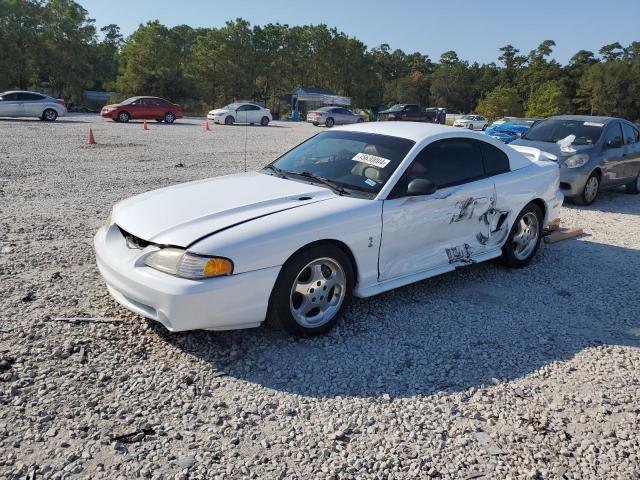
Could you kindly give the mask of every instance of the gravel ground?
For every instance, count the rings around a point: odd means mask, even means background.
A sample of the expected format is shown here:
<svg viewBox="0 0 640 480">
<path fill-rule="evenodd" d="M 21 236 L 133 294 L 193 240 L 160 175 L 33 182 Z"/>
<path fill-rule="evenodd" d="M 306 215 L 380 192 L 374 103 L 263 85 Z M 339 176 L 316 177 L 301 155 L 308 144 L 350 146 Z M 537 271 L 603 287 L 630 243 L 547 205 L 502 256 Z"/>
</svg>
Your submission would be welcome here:
<svg viewBox="0 0 640 480">
<path fill-rule="evenodd" d="M 312 340 L 294 340 L 268 328 L 231 332 L 197 332 L 174 334 L 118 306 L 108 295 L 93 260 L 92 237 L 116 201 L 140 192 L 175 183 L 243 170 L 245 137 L 249 170 L 260 166 L 318 130 L 306 124 L 274 124 L 269 127 L 216 126 L 206 133 L 201 119 L 186 119 L 172 126 L 152 124 L 146 132 L 140 123 L 116 124 L 91 116 L 74 116 L 49 124 L 38 121 L 0 120 L 0 478 L 295 478 L 567 478 L 640 478 L 640 302 L 638 285 L 640 266 L 640 196 L 606 192 L 591 208 L 565 207 L 562 212 L 563 225 L 585 227 L 583 238 L 545 246 L 527 269 L 511 271 L 493 262 L 476 265 L 369 299 L 355 301 L 332 334 Z M 56 317 L 113 317 L 120 322 L 74 324 L 52 320 Z M 85 145 L 89 127 L 93 127 L 98 146 Z"/>
</svg>

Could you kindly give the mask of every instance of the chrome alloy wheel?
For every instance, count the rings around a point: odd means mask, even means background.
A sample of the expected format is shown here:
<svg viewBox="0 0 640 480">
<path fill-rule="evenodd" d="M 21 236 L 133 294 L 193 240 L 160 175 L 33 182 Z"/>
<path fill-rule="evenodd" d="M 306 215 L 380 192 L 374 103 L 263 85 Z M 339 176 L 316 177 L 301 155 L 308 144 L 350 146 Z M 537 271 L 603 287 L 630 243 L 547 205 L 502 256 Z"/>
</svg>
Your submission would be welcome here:
<svg viewBox="0 0 640 480">
<path fill-rule="evenodd" d="M 290 308 L 292 316 L 299 325 L 308 328 L 316 328 L 329 322 L 340 309 L 343 302 L 347 286 L 346 275 L 339 263 L 330 258 L 318 258 L 307 264 L 298 274 L 290 291 Z"/>
<path fill-rule="evenodd" d="M 531 212 L 528 212 L 520 219 L 517 232 L 513 237 L 513 251 L 516 258 L 521 261 L 526 260 L 529 256 L 535 250 L 540 232 L 539 224 L 539 220 L 535 213 Z"/>
<path fill-rule="evenodd" d="M 593 175 L 587 180 L 584 190 L 584 196 L 586 203 L 590 203 L 594 201 L 597 195 L 599 187 L 599 181 L 597 176 Z"/>
</svg>

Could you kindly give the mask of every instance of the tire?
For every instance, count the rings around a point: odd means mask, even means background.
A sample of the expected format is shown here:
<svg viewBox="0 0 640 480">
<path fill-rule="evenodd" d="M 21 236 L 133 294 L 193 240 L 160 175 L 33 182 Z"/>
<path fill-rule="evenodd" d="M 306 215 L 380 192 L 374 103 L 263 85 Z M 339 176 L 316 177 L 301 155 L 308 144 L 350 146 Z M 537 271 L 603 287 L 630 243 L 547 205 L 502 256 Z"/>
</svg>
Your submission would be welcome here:
<svg viewBox="0 0 640 480">
<path fill-rule="evenodd" d="M 355 123 L 363 123 L 364 121 L 364 119 L 362 118 L 358 118 L 357 122 Z"/>
<path fill-rule="evenodd" d="M 117 121 L 122 123 L 126 123 L 129 122 L 130 118 L 130 114 L 128 112 L 124 111 L 118 114 Z"/>
<path fill-rule="evenodd" d="M 486 131 L 487 127 L 487 124 L 484 124 L 482 128 L 482 131 Z"/>
<path fill-rule="evenodd" d="M 585 183 L 585 185 L 580 195 L 573 198 L 575 203 L 581 205 L 589 205 L 593 203 L 596 199 L 598 195 L 600 187 L 600 175 L 596 172 L 592 172 Z"/>
<path fill-rule="evenodd" d="M 467 128 L 470 130 L 474 130 L 474 127 L 472 123 L 471 122 Z"/>
<path fill-rule="evenodd" d="M 54 121 L 57 119 L 58 115 L 57 113 L 54 109 L 48 108 L 43 111 L 41 119 L 47 121 Z"/>
<path fill-rule="evenodd" d="M 540 245 L 542 237 L 544 217 L 541 210 L 537 205 L 530 203 L 522 210 L 514 222 L 506 242 L 502 248 L 502 260 L 508 266 L 514 268 L 521 268 L 527 265 L 535 255 Z"/>
<path fill-rule="evenodd" d="M 639 194 L 640 192 L 640 172 L 639 172 L 635 180 L 626 185 L 626 192 L 630 194 Z"/>
<path fill-rule="evenodd" d="M 269 122 L 269 118 L 265 116 L 261 118 L 260 125 L 263 126 L 268 126 Z"/>
<path fill-rule="evenodd" d="M 175 114 L 174 114 L 171 112 L 167 112 L 164 117 L 164 122 L 168 124 L 170 124 L 174 123 L 175 119 Z"/>
<path fill-rule="evenodd" d="M 317 127 L 318 125 L 319 127 L 319 122 L 312 122 L 313 125 Z"/>
<path fill-rule="evenodd" d="M 226 126 L 227 125 L 233 125 L 235 120 L 233 116 L 230 115 L 226 117 L 224 122 Z"/>
<path fill-rule="evenodd" d="M 328 117 L 325 122 L 325 126 L 328 128 L 331 128 L 335 123 L 334 119 L 332 117 Z"/>
<path fill-rule="evenodd" d="M 269 324 L 297 337 L 308 338 L 326 333 L 333 328 L 351 301 L 354 283 L 353 267 L 349 258 L 341 249 L 331 243 L 314 245 L 297 253 L 285 263 L 275 283 L 269 301 L 267 320 Z"/>
</svg>

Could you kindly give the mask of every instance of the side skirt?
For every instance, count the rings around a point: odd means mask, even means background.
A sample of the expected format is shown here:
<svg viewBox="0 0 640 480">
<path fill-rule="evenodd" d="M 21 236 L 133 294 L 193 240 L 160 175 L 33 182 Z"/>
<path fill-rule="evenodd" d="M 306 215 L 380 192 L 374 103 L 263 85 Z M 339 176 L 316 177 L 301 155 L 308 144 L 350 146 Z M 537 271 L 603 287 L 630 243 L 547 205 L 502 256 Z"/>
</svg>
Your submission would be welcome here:
<svg viewBox="0 0 640 480">
<path fill-rule="evenodd" d="M 412 274 L 393 278 L 364 287 L 356 286 L 354 293 L 355 297 L 364 298 L 372 296 L 400 287 L 455 270 L 456 269 L 467 265 L 467 263 L 448 264 L 437 267 Z M 496 248 L 471 257 L 471 263 L 478 263 L 499 257 L 502 253 L 501 248 Z"/>
</svg>

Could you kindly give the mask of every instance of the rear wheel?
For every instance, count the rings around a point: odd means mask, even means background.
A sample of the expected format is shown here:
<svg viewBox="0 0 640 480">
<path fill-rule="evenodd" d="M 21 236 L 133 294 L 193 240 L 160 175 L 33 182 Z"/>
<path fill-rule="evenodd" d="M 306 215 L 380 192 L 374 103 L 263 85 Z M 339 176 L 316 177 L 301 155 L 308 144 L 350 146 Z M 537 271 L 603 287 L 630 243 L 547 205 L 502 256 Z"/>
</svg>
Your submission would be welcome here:
<svg viewBox="0 0 640 480">
<path fill-rule="evenodd" d="M 486 131 L 487 127 L 487 124 L 484 124 L 482 127 L 482 131 Z"/>
<path fill-rule="evenodd" d="M 626 192 L 632 194 L 636 194 L 640 193 L 640 172 L 639 172 L 635 180 L 626 185 Z"/>
<path fill-rule="evenodd" d="M 354 282 L 353 268 L 347 255 L 337 246 L 330 244 L 320 244 L 306 249 L 292 257 L 283 267 L 274 286 L 269 303 L 268 322 L 298 337 L 311 337 L 328 332 L 337 322 L 351 299 Z"/>
<path fill-rule="evenodd" d="M 165 123 L 172 124 L 175 120 L 175 115 L 171 112 L 167 112 L 164 117 L 164 119 Z"/>
<path fill-rule="evenodd" d="M 600 176 L 597 172 L 593 172 L 589 177 L 586 182 L 582 192 L 578 197 L 574 198 L 575 202 L 582 205 L 589 205 L 593 203 L 596 199 L 599 192 L 599 188 Z"/>
<path fill-rule="evenodd" d="M 326 127 L 331 128 L 335 123 L 334 119 L 330 117 L 326 119 L 325 124 Z"/>
<path fill-rule="evenodd" d="M 117 117 L 119 122 L 125 123 L 129 122 L 130 118 L 130 116 L 128 112 L 120 112 Z"/>
<path fill-rule="evenodd" d="M 224 122 L 226 126 L 227 125 L 233 125 L 234 123 L 234 117 L 230 115 L 226 117 Z"/>
<path fill-rule="evenodd" d="M 502 249 L 502 258 L 505 264 L 514 268 L 518 268 L 523 267 L 528 264 L 535 255 L 539 247 L 542 236 L 542 230 L 544 218 L 541 209 L 536 205 L 532 203 L 524 208 L 517 218 L 513 225 L 506 242 Z"/>
<path fill-rule="evenodd" d="M 268 126 L 269 122 L 269 118 L 265 116 L 261 118 L 260 125 L 263 126 Z"/>
<path fill-rule="evenodd" d="M 53 109 L 46 109 L 43 113 L 41 118 L 46 121 L 54 121 L 56 120 L 58 116 L 57 112 Z"/>
<path fill-rule="evenodd" d="M 355 123 L 363 123 L 364 121 L 364 119 L 362 118 L 358 118 L 357 122 Z"/>
</svg>

